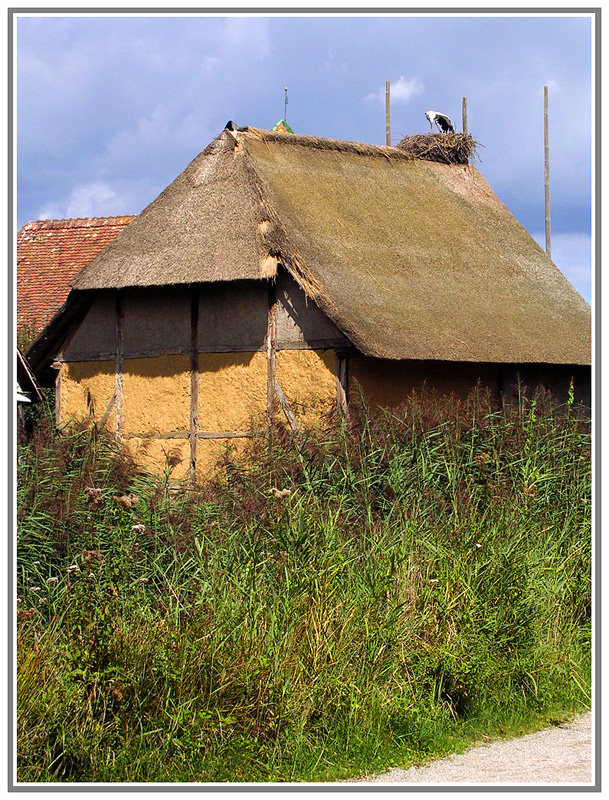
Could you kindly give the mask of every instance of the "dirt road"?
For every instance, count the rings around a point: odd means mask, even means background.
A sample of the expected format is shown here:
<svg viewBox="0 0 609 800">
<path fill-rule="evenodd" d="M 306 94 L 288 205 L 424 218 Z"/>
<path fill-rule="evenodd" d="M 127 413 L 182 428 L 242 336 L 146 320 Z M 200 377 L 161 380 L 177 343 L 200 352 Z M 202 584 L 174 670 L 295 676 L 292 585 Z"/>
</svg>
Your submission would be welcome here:
<svg viewBox="0 0 609 800">
<path fill-rule="evenodd" d="M 593 784 L 591 713 L 584 713 L 570 722 L 514 739 L 476 745 L 461 754 L 433 761 L 423 767 L 414 767 L 404 770 L 395 768 L 386 773 L 361 779 L 357 783 L 373 783 L 469 784 L 490 783 L 515 785 L 520 784 Z"/>
</svg>

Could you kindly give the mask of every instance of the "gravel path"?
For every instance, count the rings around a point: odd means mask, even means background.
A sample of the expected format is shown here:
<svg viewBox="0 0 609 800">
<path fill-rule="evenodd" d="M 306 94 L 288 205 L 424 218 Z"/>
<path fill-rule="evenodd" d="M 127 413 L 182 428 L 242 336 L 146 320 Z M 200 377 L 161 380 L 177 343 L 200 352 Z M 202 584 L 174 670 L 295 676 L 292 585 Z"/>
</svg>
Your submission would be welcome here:
<svg viewBox="0 0 609 800">
<path fill-rule="evenodd" d="M 591 712 L 579 716 L 570 722 L 514 739 L 476 745 L 464 752 L 433 761 L 426 765 L 405 770 L 394 768 L 386 773 L 361 779 L 357 783 L 390 783 L 463 784 L 493 783 L 504 784 L 593 784 L 592 757 Z"/>
</svg>

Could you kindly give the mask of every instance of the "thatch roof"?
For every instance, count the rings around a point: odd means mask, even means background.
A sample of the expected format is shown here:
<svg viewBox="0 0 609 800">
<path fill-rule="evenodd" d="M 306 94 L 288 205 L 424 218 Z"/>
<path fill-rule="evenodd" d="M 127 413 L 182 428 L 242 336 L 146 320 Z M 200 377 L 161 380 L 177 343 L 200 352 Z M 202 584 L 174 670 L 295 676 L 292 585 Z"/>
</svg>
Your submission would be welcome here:
<svg viewBox="0 0 609 800">
<path fill-rule="evenodd" d="M 442 164 L 415 158 L 412 151 L 250 129 L 241 132 L 226 130 L 78 276 L 73 285 L 81 290 L 196 282 L 272 278 L 281 262 L 328 316 L 365 355 L 396 359 L 430 359 L 502 362 L 590 363 L 590 308 L 490 189 L 472 165 Z"/>
</svg>

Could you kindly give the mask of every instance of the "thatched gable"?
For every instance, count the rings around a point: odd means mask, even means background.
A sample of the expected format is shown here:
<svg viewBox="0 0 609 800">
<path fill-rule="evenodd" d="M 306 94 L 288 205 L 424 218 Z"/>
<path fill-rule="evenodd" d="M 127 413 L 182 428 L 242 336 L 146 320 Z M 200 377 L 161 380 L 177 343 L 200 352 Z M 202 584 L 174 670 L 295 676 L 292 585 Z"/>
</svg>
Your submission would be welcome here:
<svg viewBox="0 0 609 800">
<path fill-rule="evenodd" d="M 455 361 L 590 364 L 590 308 L 498 199 L 474 167 L 419 160 L 406 150 L 251 129 L 241 132 L 224 130 L 126 230 L 84 269 L 72 285 L 79 290 L 273 278 L 281 262 L 315 302 L 364 355 L 393 359 L 441 359 Z"/>
</svg>

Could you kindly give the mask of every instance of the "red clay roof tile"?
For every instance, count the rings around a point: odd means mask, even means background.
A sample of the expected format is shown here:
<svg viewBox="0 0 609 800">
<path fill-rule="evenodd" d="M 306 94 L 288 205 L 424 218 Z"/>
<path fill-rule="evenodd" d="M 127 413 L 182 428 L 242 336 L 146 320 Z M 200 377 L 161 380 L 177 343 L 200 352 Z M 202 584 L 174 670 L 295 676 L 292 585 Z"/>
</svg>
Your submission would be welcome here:
<svg viewBox="0 0 609 800">
<path fill-rule="evenodd" d="M 30 328 L 38 332 L 43 328 L 65 301 L 70 287 L 70 281 L 85 265 L 111 242 L 132 220 L 134 216 L 117 216 L 119 217 L 86 218 L 32 221 L 23 226 L 17 235 L 17 329 Z"/>
</svg>

